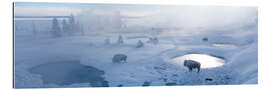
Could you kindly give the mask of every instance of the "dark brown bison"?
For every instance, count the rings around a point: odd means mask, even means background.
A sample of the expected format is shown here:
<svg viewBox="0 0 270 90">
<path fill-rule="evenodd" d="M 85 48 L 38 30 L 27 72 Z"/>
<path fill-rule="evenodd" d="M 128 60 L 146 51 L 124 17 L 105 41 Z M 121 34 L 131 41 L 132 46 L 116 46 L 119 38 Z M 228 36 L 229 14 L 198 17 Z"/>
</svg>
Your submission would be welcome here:
<svg viewBox="0 0 270 90">
<path fill-rule="evenodd" d="M 112 58 L 112 62 L 115 63 L 119 63 L 126 62 L 127 56 L 123 54 L 118 54 L 114 55 L 114 57 Z"/>
<path fill-rule="evenodd" d="M 199 62 L 192 60 L 184 60 L 184 66 L 188 68 L 190 72 L 191 72 L 194 67 L 196 70 L 196 67 L 198 71 L 196 72 L 200 72 L 200 68 L 201 64 Z"/>
</svg>

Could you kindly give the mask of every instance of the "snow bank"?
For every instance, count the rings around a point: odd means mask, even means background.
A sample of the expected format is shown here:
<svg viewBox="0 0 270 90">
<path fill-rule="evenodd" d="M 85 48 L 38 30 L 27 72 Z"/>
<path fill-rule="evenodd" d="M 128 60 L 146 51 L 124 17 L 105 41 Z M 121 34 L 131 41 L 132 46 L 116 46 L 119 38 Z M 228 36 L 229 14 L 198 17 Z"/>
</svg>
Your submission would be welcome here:
<svg viewBox="0 0 270 90">
<path fill-rule="evenodd" d="M 233 71 L 238 72 L 238 75 L 236 76 L 237 80 L 236 83 L 243 84 L 257 84 L 258 82 L 258 47 L 257 43 L 255 43 L 247 47 L 243 50 L 237 53 L 230 58 L 232 61 L 228 63 L 230 65 L 228 65 Z"/>
</svg>

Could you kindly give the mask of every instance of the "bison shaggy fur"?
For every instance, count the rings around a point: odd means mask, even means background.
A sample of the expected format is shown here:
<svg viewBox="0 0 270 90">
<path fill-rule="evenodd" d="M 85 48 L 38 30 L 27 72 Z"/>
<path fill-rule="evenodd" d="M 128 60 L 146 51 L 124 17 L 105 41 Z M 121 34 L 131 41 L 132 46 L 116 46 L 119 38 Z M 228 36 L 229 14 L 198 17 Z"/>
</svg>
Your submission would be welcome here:
<svg viewBox="0 0 270 90">
<path fill-rule="evenodd" d="M 201 64 L 199 62 L 192 60 L 184 60 L 184 66 L 188 68 L 191 73 L 192 69 L 197 69 L 198 71 L 196 72 L 200 72 L 200 68 Z"/>
</svg>

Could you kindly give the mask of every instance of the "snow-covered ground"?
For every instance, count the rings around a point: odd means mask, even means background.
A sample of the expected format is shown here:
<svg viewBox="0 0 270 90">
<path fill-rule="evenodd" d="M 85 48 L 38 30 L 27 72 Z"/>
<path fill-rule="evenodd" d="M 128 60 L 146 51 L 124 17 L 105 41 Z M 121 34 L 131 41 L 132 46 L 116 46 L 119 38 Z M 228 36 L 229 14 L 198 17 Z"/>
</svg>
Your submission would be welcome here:
<svg viewBox="0 0 270 90">
<path fill-rule="evenodd" d="M 149 81 L 151 86 L 176 85 L 212 85 L 235 84 L 257 84 L 258 82 L 257 47 L 257 33 L 245 35 L 239 38 L 226 38 L 213 35 L 209 37 L 209 41 L 205 42 L 201 38 L 181 37 L 169 36 L 165 34 L 158 37 L 159 43 L 157 44 L 147 43 L 148 38 L 142 38 L 144 34 L 138 38 L 138 34 L 133 35 L 132 33 L 126 34 L 125 33 L 113 34 L 76 36 L 67 36 L 56 38 L 46 37 L 48 38 L 41 38 L 20 36 L 15 31 L 15 77 L 15 88 L 47 87 L 90 87 L 91 83 L 73 83 L 70 85 L 60 85 L 56 83 L 45 83 L 42 79 L 42 75 L 30 72 L 30 69 L 39 65 L 56 62 L 73 60 L 81 62 L 80 64 L 94 67 L 105 72 L 102 76 L 108 82 L 109 86 L 140 86 Z M 224 65 L 215 65 L 219 67 L 207 68 L 202 68 L 201 73 L 193 72 L 188 72 L 187 68 L 183 67 L 182 63 L 174 63 L 177 58 L 187 54 L 198 54 L 207 55 L 216 58 L 224 59 Z M 116 64 L 111 62 L 114 55 L 119 53 L 127 55 L 127 63 Z M 218 37 L 226 40 L 224 41 L 232 41 L 228 44 L 234 47 L 229 47 L 225 44 L 220 46 L 221 41 L 219 41 L 219 45 L 215 45 L 215 41 Z M 117 44 L 116 42 L 119 34 L 123 35 L 124 44 Z M 140 48 L 136 48 L 137 41 L 141 39 L 145 46 Z M 247 44 L 245 37 L 251 39 L 247 37 L 256 37 L 252 38 L 253 42 Z M 104 40 L 110 35 L 110 43 L 104 44 Z M 212 62 L 208 60 L 200 63 L 207 65 Z M 186 58 L 189 59 L 201 59 L 197 57 L 193 58 Z M 132 38 L 126 38 L 128 37 L 134 37 Z"/>
</svg>

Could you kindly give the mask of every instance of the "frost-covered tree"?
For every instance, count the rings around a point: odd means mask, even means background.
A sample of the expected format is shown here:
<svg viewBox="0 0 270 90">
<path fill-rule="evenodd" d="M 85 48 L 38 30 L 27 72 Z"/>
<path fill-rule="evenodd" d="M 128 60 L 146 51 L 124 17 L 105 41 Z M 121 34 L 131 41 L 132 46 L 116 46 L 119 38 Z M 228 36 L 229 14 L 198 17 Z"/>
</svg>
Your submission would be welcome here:
<svg viewBox="0 0 270 90">
<path fill-rule="evenodd" d="M 63 23 L 62 22 L 63 25 L 63 29 L 64 27 L 65 26 L 65 31 L 67 34 L 72 35 L 74 32 L 75 20 L 73 15 L 71 13 L 70 18 L 69 17 L 67 23 L 65 20 L 66 26 L 65 24 L 64 26 L 64 20 Z"/>
<path fill-rule="evenodd" d="M 152 34 L 152 37 L 157 37 L 162 31 L 162 29 L 158 28 L 151 28 L 150 33 L 151 36 Z"/>
<path fill-rule="evenodd" d="M 140 39 L 137 43 L 137 44 L 136 48 L 140 48 L 144 46 L 144 44 Z"/>
<path fill-rule="evenodd" d="M 73 30 L 75 25 L 75 20 L 73 14 L 70 15 L 71 19 L 70 17 L 69 20 L 70 29 Z"/>
<path fill-rule="evenodd" d="M 57 19 L 55 17 L 52 22 L 52 33 L 53 37 L 60 37 L 61 35 L 61 30 Z"/>
<path fill-rule="evenodd" d="M 82 35 L 84 35 L 84 31 L 82 27 L 83 27 L 82 24 L 81 24 L 78 22 L 76 22 L 74 26 L 75 33 L 76 32 L 77 32 L 81 34 Z"/>
<path fill-rule="evenodd" d="M 78 22 L 77 21 L 76 28 L 81 34 L 82 35 L 84 35 L 85 34 L 83 28 L 82 29 L 83 25 Z"/>
<path fill-rule="evenodd" d="M 69 31 L 69 26 L 65 18 L 62 22 L 62 31 L 65 32 Z"/>
<path fill-rule="evenodd" d="M 82 28 L 80 27 L 82 27 L 80 23 L 77 21 L 76 22 L 73 14 L 71 14 L 69 20 L 68 18 L 68 22 L 66 22 L 66 30 L 65 28 L 66 33 L 68 33 L 70 35 L 74 35 L 76 33 L 81 33 L 81 35 L 84 35 L 84 31 L 82 31 Z M 63 25 L 64 27 L 64 22 Z"/>
<path fill-rule="evenodd" d="M 117 44 L 123 44 L 124 43 L 123 38 L 120 34 L 118 38 Z"/>
<path fill-rule="evenodd" d="M 154 37 L 153 40 L 153 44 L 158 44 L 159 42 L 158 38 L 156 37 Z"/>
<path fill-rule="evenodd" d="M 151 43 L 153 39 L 152 37 L 149 37 L 147 43 Z"/>
<path fill-rule="evenodd" d="M 151 35 L 148 41 L 147 42 L 147 43 L 158 44 L 159 42 L 158 37 L 157 39 L 158 35 L 162 32 L 162 29 L 158 28 L 151 28 L 151 30 L 150 35 Z"/>
<path fill-rule="evenodd" d="M 151 36 L 148 41 L 147 42 L 147 43 L 158 44 L 159 42 L 158 38 L 156 37 L 152 38 Z"/>
</svg>

